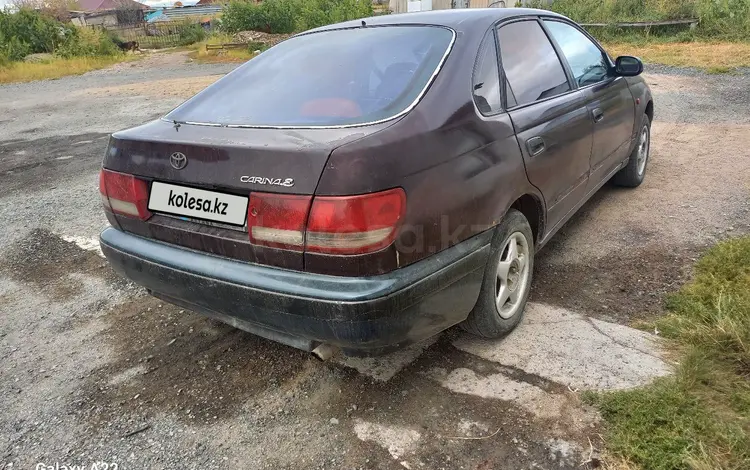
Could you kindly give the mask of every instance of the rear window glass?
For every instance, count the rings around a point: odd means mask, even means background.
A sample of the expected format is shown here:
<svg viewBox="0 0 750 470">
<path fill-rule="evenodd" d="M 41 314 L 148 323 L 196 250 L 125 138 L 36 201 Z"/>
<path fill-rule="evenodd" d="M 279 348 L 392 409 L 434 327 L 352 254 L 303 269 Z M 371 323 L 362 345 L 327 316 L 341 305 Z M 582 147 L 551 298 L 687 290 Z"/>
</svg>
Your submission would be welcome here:
<svg viewBox="0 0 750 470">
<path fill-rule="evenodd" d="M 208 124 L 258 126 L 325 126 L 362 124 L 391 118 L 405 110 L 420 97 L 447 52 L 453 37 L 452 31 L 441 27 L 419 26 L 387 26 L 325 31 L 292 38 L 266 51 L 165 116 L 170 120 Z"/>
</svg>

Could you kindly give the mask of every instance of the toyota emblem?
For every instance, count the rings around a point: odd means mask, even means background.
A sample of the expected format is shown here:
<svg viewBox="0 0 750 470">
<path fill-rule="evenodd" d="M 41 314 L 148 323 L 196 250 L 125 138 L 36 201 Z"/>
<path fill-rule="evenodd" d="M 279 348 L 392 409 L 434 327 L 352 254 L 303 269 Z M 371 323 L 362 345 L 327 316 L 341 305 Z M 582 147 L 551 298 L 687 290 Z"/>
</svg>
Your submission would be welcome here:
<svg viewBox="0 0 750 470">
<path fill-rule="evenodd" d="M 170 155 L 170 163 L 173 168 L 180 170 L 184 168 L 187 164 L 187 159 L 185 155 L 180 152 L 175 152 Z"/>
</svg>

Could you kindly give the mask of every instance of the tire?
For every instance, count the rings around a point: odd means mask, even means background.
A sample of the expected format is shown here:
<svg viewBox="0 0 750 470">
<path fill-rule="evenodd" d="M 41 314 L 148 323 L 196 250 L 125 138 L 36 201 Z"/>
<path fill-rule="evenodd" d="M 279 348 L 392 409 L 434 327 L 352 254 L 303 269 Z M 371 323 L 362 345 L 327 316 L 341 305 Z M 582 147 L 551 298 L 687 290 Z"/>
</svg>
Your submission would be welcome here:
<svg viewBox="0 0 750 470">
<path fill-rule="evenodd" d="M 645 177 L 650 148 L 650 128 L 651 124 L 648 115 L 644 115 L 642 120 L 641 129 L 639 130 L 637 142 L 629 157 L 628 164 L 613 176 L 612 182 L 618 186 L 629 187 L 637 187 L 642 183 Z"/>
<path fill-rule="evenodd" d="M 500 224 L 496 227 L 489 258 L 485 270 L 483 282 L 477 302 L 467 319 L 460 324 L 463 329 L 475 335 L 487 338 L 500 338 L 511 332 L 518 324 L 522 318 L 529 294 L 534 262 L 534 242 L 532 230 L 525 216 L 515 209 L 510 209 Z M 498 309 L 496 303 L 501 293 L 509 295 L 502 303 L 502 308 Z M 518 256 L 514 259 L 510 249 L 511 243 L 515 244 Z M 502 278 L 501 262 L 508 275 Z"/>
</svg>

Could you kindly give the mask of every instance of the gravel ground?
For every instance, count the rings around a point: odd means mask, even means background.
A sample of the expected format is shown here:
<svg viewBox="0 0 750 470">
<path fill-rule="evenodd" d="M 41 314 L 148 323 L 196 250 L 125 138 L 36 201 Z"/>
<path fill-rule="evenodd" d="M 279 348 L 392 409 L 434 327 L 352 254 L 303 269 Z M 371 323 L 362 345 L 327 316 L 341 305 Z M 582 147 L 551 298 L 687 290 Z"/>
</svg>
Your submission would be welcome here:
<svg viewBox="0 0 750 470">
<path fill-rule="evenodd" d="M 106 223 L 99 206 L 97 174 L 108 133 L 160 116 L 234 66 L 187 64 L 184 54 L 152 54 L 143 60 L 76 77 L 0 87 L 0 453 L 0 469 L 41 468 L 36 465 L 90 465 L 98 461 L 116 463 L 120 469 L 171 468 L 473 468 L 586 468 L 590 444 L 601 447 L 598 418 L 578 400 L 578 387 L 606 388 L 637 384 L 643 377 L 625 381 L 649 364 L 655 376 L 666 372 L 667 364 L 654 360 L 650 337 L 620 325 L 659 311 L 663 293 L 674 289 L 689 276 L 689 266 L 705 247 L 727 236 L 750 232 L 750 75 L 706 75 L 685 69 L 649 68 L 647 76 L 657 104 L 647 181 L 637 191 L 604 187 L 538 256 L 530 312 L 518 334 L 503 342 L 481 342 L 451 330 L 433 341 L 379 360 L 316 362 L 301 352 L 253 336 L 152 299 L 111 272 L 92 241 Z M 573 329 L 579 342 L 566 342 L 565 327 Z"/>
</svg>

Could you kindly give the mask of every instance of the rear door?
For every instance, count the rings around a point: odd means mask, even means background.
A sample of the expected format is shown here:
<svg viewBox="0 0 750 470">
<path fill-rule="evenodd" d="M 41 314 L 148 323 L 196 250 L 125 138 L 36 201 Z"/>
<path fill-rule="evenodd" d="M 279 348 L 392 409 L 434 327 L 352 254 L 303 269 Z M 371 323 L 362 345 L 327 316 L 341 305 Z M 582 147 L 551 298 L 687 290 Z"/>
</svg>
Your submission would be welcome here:
<svg viewBox="0 0 750 470">
<path fill-rule="evenodd" d="M 635 104 L 625 78 L 615 76 L 608 56 L 587 35 L 572 24 L 556 19 L 545 19 L 543 22 L 551 37 L 557 44 L 576 86 L 583 94 L 594 125 L 593 143 L 591 161 L 590 187 L 598 185 L 604 178 L 608 177 L 627 156 L 634 127 Z"/>
<path fill-rule="evenodd" d="M 593 127 L 583 93 L 574 89 L 552 44 L 537 19 L 529 19 L 502 24 L 497 31 L 503 69 L 506 80 L 506 103 L 524 159 L 527 175 L 531 183 L 537 187 L 544 196 L 547 208 L 547 231 L 553 230 L 577 204 L 585 194 L 589 174 Z"/>
</svg>

